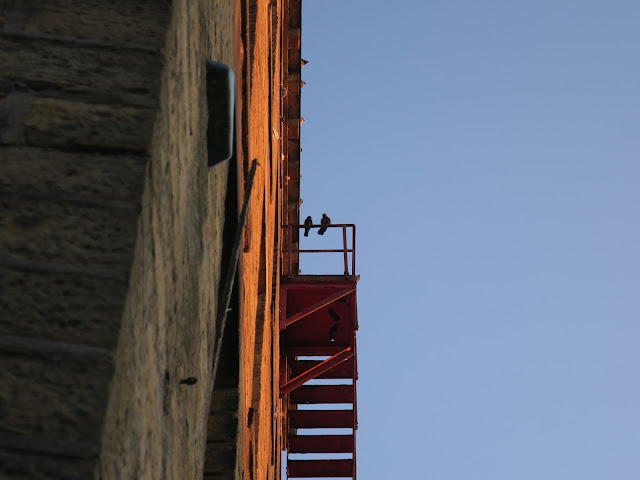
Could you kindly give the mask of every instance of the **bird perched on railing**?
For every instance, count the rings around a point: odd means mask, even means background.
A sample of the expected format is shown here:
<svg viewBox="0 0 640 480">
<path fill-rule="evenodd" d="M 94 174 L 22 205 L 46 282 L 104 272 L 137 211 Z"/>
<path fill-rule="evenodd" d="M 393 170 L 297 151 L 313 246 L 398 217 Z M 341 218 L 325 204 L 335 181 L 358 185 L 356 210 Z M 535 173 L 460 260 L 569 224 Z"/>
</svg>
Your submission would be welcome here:
<svg viewBox="0 0 640 480">
<path fill-rule="evenodd" d="M 313 223 L 312 217 L 311 216 L 307 216 L 304 222 L 304 227 L 305 225 L 304 232 L 304 236 L 307 237 L 311 228 L 311 226 Z"/>
<path fill-rule="evenodd" d="M 327 229 L 327 228 L 331 223 L 331 219 L 327 216 L 326 212 L 325 214 L 324 212 L 320 223 L 321 227 L 318 232 L 319 235 L 323 235 Z"/>
</svg>

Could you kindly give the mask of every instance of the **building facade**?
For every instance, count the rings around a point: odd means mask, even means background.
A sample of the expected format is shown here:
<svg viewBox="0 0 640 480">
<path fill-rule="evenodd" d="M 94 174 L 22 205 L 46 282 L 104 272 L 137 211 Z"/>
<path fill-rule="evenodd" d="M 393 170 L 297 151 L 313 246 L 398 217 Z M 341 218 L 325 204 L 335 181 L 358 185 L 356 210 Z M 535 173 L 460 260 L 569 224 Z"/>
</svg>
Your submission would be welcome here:
<svg viewBox="0 0 640 480">
<path fill-rule="evenodd" d="M 0 470 L 2 478 L 101 479 L 140 478 L 279 479 L 283 415 L 278 386 L 279 333 L 278 328 L 279 274 L 284 259 L 280 225 L 299 222 L 300 98 L 300 0 L 116 0 L 112 2 L 15 0 L 0 3 L 0 284 Z M 229 65 L 235 73 L 235 154 L 229 162 L 208 166 L 207 59 Z M 259 160 L 240 249 L 240 260 L 222 337 L 220 321 L 221 298 L 252 159 Z M 213 365 L 219 338 L 223 338 L 219 366 L 214 376 Z"/>
</svg>

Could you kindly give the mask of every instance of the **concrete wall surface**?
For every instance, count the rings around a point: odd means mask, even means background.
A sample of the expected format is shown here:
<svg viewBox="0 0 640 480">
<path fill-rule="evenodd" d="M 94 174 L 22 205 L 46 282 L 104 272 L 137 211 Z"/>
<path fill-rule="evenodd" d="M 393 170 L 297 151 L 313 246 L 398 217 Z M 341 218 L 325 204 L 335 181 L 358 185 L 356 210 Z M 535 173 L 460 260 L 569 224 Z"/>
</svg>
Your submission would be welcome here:
<svg viewBox="0 0 640 480">
<path fill-rule="evenodd" d="M 0 300 L 0 478 L 195 478 L 202 477 L 211 384 L 211 371 L 229 164 L 207 168 L 205 61 L 209 58 L 236 66 L 236 2 L 229 0 L 194 1 L 116 0 L 109 2 L 70 0 L 0 1 Z M 185 376 L 199 379 L 193 387 L 179 384 Z"/>
<path fill-rule="evenodd" d="M 280 230 L 283 220 L 284 154 L 292 149 L 299 153 L 299 137 L 288 139 L 282 95 L 296 81 L 299 102 L 300 76 L 284 74 L 289 60 L 300 56 L 282 40 L 291 29 L 287 19 L 291 0 L 0 0 L 0 363 L 0 478 L 23 479 L 280 479 L 281 415 L 278 391 Z M 208 168 L 206 59 L 227 63 L 236 73 L 236 153 L 231 161 Z M 252 159 L 259 161 L 241 248 L 240 264 L 226 326 L 220 371 L 214 380 L 213 363 L 221 289 Z"/>
<path fill-rule="evenodd" d="M 103 431 L 97 478 L 132 478 L 173 479 L 202 478 L 209 403 L 212 387 L 212 363 L 221 263 L 228 162 L 208 169 L 206 137 L 207 115 L 205 63 L 209 58 L 235 66 L 235 14 L 234 1 L 174 1 L 164 47 L 165 65 L 161 80 L 160 108 L 156 119 L 150 151 L 151 159 L 147 168 L 133 264 L 115 360 L 115 369 Z M 197 384 L 189 386 L 179 382 L 189 377 L 197 378 Z"/>
</svg>

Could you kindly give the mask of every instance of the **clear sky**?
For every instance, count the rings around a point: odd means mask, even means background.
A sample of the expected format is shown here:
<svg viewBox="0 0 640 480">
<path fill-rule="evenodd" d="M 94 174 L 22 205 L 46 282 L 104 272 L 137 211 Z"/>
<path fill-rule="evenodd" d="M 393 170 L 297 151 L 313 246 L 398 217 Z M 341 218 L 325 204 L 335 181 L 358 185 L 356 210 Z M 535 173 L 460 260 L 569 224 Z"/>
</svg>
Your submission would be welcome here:
<svg viewBox="0 0 640 480">
<path fill-rule="evenodd" d="M 359 479 L 510 480 L 640 480 L 640 3 L 636 0 L 383 1 L 379 0 L 303 0 L 303 57 L 311 62 L 303 68 L 302 216 L 328 213 L 334 223 L 351 222 L 358 224 L 359 399 L 358 472 Z"/>
</svg>

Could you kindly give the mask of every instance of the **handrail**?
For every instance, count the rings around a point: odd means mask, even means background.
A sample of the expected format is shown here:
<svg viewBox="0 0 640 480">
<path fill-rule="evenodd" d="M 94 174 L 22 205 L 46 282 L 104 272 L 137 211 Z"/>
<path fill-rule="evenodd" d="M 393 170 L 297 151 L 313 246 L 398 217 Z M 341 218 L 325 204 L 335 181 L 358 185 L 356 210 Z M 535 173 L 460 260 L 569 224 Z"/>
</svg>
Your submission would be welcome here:
<svg viewBox="0 0 640 480">
<path fill-rule="evenodd" d="M 325 228 L 338 228 L 342 229 L 342 235 L 343 245 L 341 249 L 299 249 L 301 248 L 294 249 L 293 244 L 293 229 L 303 229 L 308 228 L 312 229 L 324 227 L 322 225 L 316 224 L 309 225 L 289 224 L 282 227 L 287 230 L 285 237 L 287 242 L 288 262 L 288 275 L 294 275 L 298 273 L 293 271 L 292 259 L 294 254 L 307 253 L 343 253 L 344 269 L 344 275 L 355 275 L 356 249 L 356 224 L 334 224 L 326 226 Z M 351 248 L 348 249 L 347 228 L 351 228 Z M 351 253 L 351 270 L 349 267 L 348 254 Z"/>
</svg>

